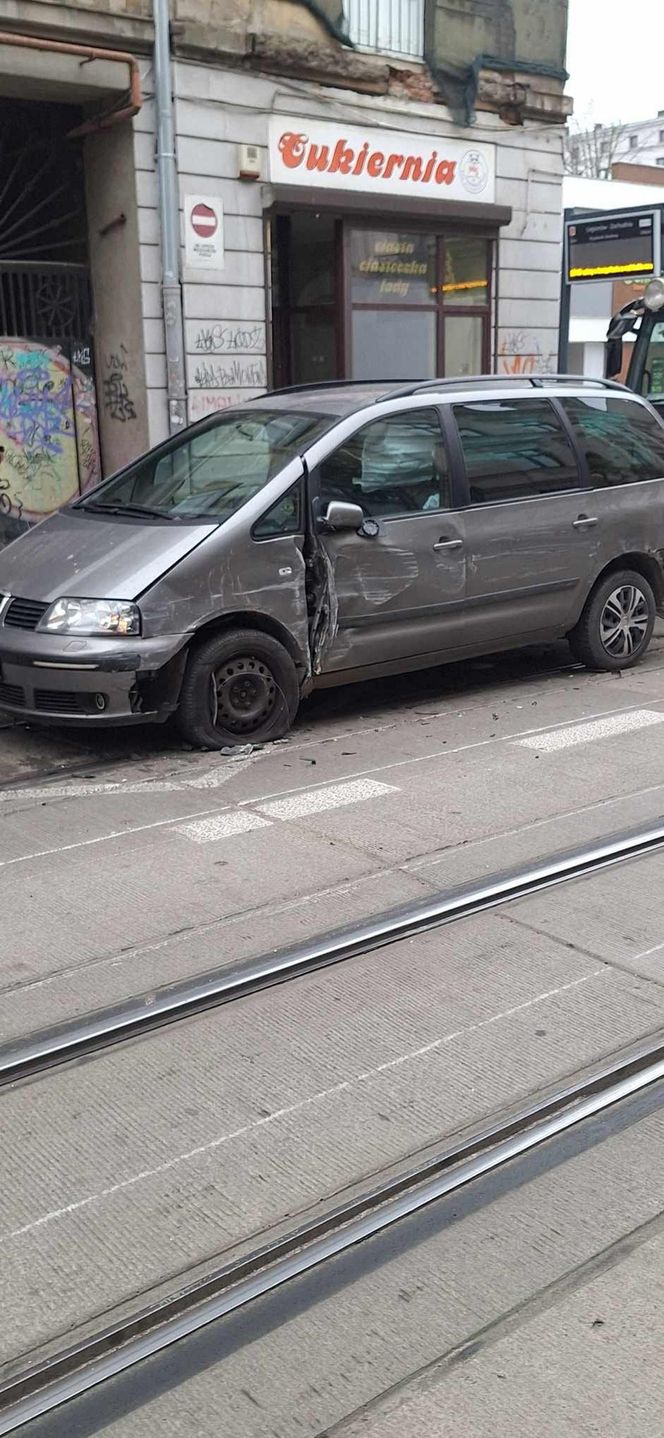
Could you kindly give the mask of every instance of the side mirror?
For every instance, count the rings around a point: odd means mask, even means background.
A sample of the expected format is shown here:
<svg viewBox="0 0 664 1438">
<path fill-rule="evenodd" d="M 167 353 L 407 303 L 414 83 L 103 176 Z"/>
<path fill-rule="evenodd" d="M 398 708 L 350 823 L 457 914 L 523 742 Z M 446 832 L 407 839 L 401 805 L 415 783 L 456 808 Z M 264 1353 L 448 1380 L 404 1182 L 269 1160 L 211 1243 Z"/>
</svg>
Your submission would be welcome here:
<svg viewBox="0 0 664 1438">
<path fill-rule="evenodd" d="M 330 501 L 322 518 L 323 527 L 332 531 L 359 530 L 363 524 L 365 516 L 361 507 L 353 502 L 336 501 Z"/>
<path fill-rule="evenodd" d="M 623 361 L 623 342 L 621 337 L 611 339 L 606 343 L 605 366 L 605 377 L 610 379 L 621 372 Z"/>
</svg>

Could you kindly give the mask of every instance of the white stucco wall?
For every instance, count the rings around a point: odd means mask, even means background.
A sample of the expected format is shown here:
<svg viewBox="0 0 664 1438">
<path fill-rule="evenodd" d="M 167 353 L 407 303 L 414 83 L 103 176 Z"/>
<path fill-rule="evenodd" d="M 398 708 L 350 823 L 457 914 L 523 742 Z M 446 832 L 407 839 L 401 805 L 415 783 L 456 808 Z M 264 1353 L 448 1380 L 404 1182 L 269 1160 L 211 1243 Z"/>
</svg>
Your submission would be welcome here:
<svg viewBox="0 0 664 1438">
<path fill-rule="evenodd" d="M 499 371 L 520 373 L 556 369 L 562 230 L 562 140 L 559 128 L 505 126 L 497 117 L 482 115 L 478 124 L 463 131 L 452 124 L 441 107 L 366 96 L 187 63 L 174 66 L 175 111 L 181 204 L 186 194 L 220 198 L 224 204 L 225 262 L 220 271 L 183 271 L 183 287 L 190 419 L 259 392 L 268 383 L 263 212 L 270 199 L 269 184 L 238 179 L 238 144 L 259 145 L 266 182 L 268 117 L 275 113 L 411 132 L 415 135 L 450 137 L 496 145 L 496 204 L 513 206 L 513 222 L 500 234 L 497 327 L 492 326 L 493 367 Z M 167 434 L 166 375 L 161 313 L 158 202 L 152 105 L 148 102 L 135 126 L 135 140 L 148 408 L 151 441 L 156 442 Z"/>
</svg>

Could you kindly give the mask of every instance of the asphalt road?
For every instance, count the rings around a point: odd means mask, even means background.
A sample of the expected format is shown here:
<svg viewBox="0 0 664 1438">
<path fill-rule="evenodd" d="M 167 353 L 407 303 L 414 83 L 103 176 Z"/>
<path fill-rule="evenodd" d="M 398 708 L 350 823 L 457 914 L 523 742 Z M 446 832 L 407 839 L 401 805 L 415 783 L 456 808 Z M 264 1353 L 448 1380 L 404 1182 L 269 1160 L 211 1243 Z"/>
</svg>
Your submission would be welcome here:
<svg viewBox="0 0 664 1438">
<path fill-rule="evenodd" d="M 284 1220 L 604 1056 L 664 1026 L 664 858 L 655 855 L 274 989 L 3 1093 L 4 1180 L 0 1192 L 3 1321 L 0 1356 L 12 1368 L 116 1307 L 256 1240 Z M 658 637 L 643 665 L 619 678 L 574 668 L 563 646 L 315 697 L 288 742 L 232 757 L 184 752 L 167 731 L 84 734 L 3 729 L 0 736 L 0 872 L 5 920 L 0 941 L 0 1042 L 172 981 L 261 953 L 404 902 L 625 829 L 662 821 L 664 789 L 664 642 Z M 318 1307 L 310 1341 L 287 1325 L 269 1327 L 255 1353 L 244 1349 L 206 1388 L 145 1399 L 108 1429 L 129 1438 L 159 1430 L 181 1438 L 312 1434 L 351 1420 L 372 1435 L 512 1432 L 492 1425 L 491 1381 L 481 1354 L 460 1374 L 449 1364 L 423 1386 L 409 1380 L 485 1322 L 477 1288 L 484 1262 L 470 1228 L 465 1248 L 426 1259 L 445 1286 L 420 1282 L 420 1267 L 401 1252 L 397 1287 L 423 1296 L 382 1325 L 378 1359 L 370 1323 L 384 1301 L 367 1278 L 330 1313 Z M 663 1132 L 655 1113 L 585 1152 L 579 1186 L 538 1190 L 535 1252 L 556 1250 L 551 1273 L 525 1256 L 524 1325 L 538 1403 L 546 1390 L 537 1294 L 580 1266 L 595 1282 L 594 1258 L 661 1213 Z M 509 1245 L 525 1232 L 519 1193 L 502 1197 L 486 1321 L 499 1324 L 516 1302 Z M 641 1257 L 625 1250 L 634 1334 L 647 1315 L 638 1298 Z M 566 1363 L 567 1304 L 584 1303 L 585 1279 L 557 1310 L 556 1362 Z M 650 1286 L 663 1276 L 661 1240 L 647 1229 Z M 442 1300 L 456 1317 L 445 1330 L 431 1320 Z M 266 1375 L 260 1391 L 241 1376 L 251 1361 Z M 603 1438 L 627 1435 L 622 1419 L 600 1424 Z M 637 1375 L 643 1355 L 635 1340 L 623 1361 Z M 520 1417 L 513 1434 L 556 1430 Z M 520 1373 L 515 1400 L 527 1415 L 528 1386 Z M 380 1406 L 381 1395 L 396 1383 L 400 1407 Z M 454 1423 L 441 1427 L 448 1383 Z"/>
</svg>

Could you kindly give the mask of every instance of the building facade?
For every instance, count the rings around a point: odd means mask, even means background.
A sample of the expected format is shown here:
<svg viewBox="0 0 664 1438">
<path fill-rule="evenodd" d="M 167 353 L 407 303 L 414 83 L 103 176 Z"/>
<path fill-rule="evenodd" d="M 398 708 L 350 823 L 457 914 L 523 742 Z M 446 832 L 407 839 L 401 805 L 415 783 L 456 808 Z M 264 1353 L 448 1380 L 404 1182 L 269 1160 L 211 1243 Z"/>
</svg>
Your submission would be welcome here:
<svg viewBox="0 0 664 1438">
<path fill-rule="evenodd" d="M 597 124 L 590 130 L 580 130 L 570 134 L 567 147 L 568 170 L 573 175 L 590 179 L 610 179 L 616 164 L 664 168 L 664 110 L 660 110 L 654 118 L 637 122 L 607 125 Z"/>
<path fill-rule="evenodd" d="M 341 378 L 404 379 L 497 370 L 511 374 L 556 369 L 561 237 L 566 13 L 566 0 L 493 0 L 471 8 L 458 0 L 229 0 L 171 0 L 171 81 L 180 218 L 180 252 L 176 286 L 164 289 L 151 0 L 0 0 L 0 106 L 5 159 L 4 224 L 0 240 L 0 539 L 6 540 L 173 430 L 274 386 Z M 178 415 L 165 335 L 181 312 L 185 356 L 184 391 Z"/>
</svg>

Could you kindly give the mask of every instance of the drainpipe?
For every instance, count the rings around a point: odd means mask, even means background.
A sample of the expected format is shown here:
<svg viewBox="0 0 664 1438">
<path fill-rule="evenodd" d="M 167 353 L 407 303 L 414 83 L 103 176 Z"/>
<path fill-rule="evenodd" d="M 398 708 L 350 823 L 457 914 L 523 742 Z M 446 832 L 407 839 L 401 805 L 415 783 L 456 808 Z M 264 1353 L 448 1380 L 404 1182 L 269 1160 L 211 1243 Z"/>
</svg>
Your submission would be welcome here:
<svg viewBox="0 0 664 1438">
<path fill-rule="evenodd" d="M 171 69 L 169 0 L 153 0 L 154 38 L 154 79 L 157 122 L 157 149 L 162 271 L 162 293 L 167 371 L 169 426 L 171 435 L 180 431 L 187 425 L 183 310 L 180 277 L 180 227 L 178 181 L 175 148 Z"/>
</svg>

